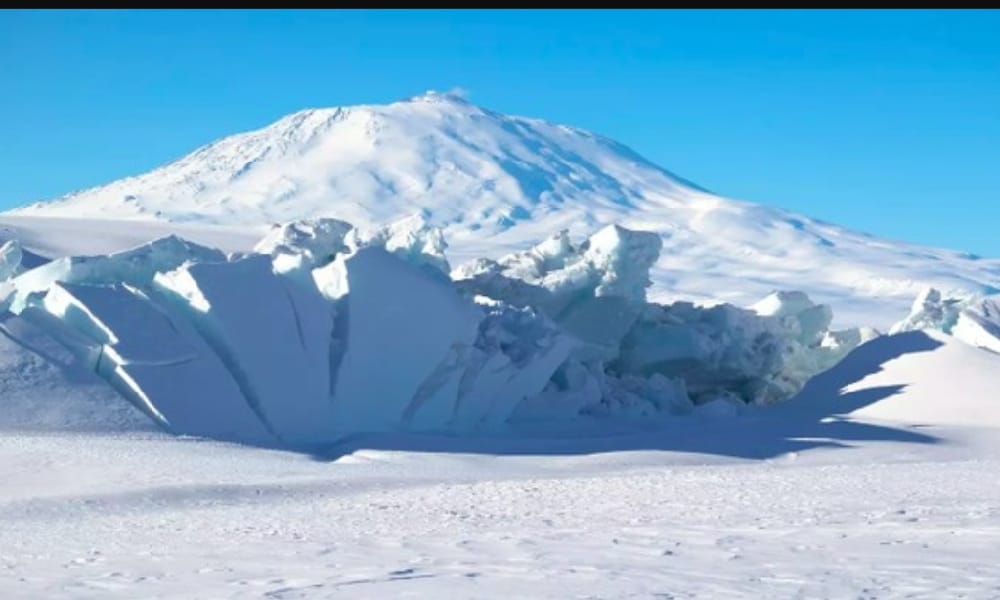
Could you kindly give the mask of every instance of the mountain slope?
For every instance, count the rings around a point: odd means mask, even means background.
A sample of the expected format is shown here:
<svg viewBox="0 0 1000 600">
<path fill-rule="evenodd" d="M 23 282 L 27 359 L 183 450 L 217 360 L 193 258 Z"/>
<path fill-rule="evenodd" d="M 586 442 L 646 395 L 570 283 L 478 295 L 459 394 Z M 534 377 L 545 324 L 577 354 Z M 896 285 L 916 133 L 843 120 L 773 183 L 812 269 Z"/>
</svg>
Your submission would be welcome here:
<svg viewBox="0 0 1000 600">
<path fill-rule="evenodd" d="M 929 284 L 949 293 L 966 291 L 991 292 L 1000 286 L 1000 260 L 985 260 L 959 253 L 881 240 L 777 209 L 718 197 L 660 168 L 614 141 L 574 128 L 491 112 L 453 95 L 430 93 L 390 105 L 304 110 L 260 130 L 224 138 L 152 172 L 15 210 L 4 215 L 89 217 L 254 226 L 306 217 L 333 216 L 361 225 L 377 224 L 419 212 L 445 229 L 453 264 L 478 256 L 493 256 L 524 247 L 565 228 L 578 239 L 610 222 L 661 233 L 665 251 L 653 272 L 653 298 L 751 303 L 774 289 L 803 289 L 820 301 L 832 303 L 841 322 L 885 326 L 903 316 L 915 293 Z"/>
</svg>

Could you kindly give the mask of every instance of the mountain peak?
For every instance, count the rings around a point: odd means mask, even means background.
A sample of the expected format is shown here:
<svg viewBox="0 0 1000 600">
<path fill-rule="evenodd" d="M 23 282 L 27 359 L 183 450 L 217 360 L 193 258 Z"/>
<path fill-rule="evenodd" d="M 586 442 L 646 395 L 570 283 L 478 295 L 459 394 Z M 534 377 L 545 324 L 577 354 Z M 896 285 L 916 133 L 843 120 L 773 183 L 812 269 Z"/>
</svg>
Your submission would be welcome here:
<svg viewBox="0 0 1000 600">
<path fill-rule="evenodd" d="M 857 319 L 854 324 L 886 325 L 900 318 L 883 313 L 887 295 L 903 315 L 914 294 L 924 287 L 978 292 L 997 289 L 1000 261 L 972 260 L 957 253 L 892 242 L 874 244 L 871 237 L 776 209 L 719 197 L 664 170 L 618 142 L 576 128 L 479 108 L 457 92 L 430 91 L 392 104 L 321 108 L 297 112 L 261 129 L 223 138 L 153 171 L 12 211 L 19 215 L 136 219 L 255 226 L 328 216 L 364 227 L 377 226 L 418 212 L 444 231 L 452 263 L 524 249 L 564 229 L 579 240 L 610 223 L 660 233 L 665 249 L 654 271 L 654 299 L 721 300 L 749 305 L 777 289 L 802 289 L 823 303 L 845 297 L 860 313 L 880 315 L 879 320 Z M 822 279 L 804 287 L 803 275 L 814 271 L 822 264 Z"/>
<path fill-rule="evenodd" d="M 465 91 L 458 88 L 454 88 L 451 90 L 443 92 L 431 89 L 407 99 L 408 102 L 419 103 L 435 103 L 465 105 L 471 104 L 465 96 Z"/>
<path fill-rule="evenodd" d="M 17 214 L 94 216 L 253 225 L 330 215 L 363 225 L 394 218 L 400 212 L 428 211 L 434 224 L 446 227 L 457 224 L 476 235 L 499 233 L 542 214 L 574 206 L 580 225 L 597 224 L 601 207 L 617 210 L 653 203 L 669 204 L 701 192 L 611 140 L 569 127 L 482 110 L 465 99 L 459 90 L 429 91 L 393 104 L 309 109 L 293 113 L 262 129 L 223 138 L 154 171 L 12 211 Z"/>
</svg>

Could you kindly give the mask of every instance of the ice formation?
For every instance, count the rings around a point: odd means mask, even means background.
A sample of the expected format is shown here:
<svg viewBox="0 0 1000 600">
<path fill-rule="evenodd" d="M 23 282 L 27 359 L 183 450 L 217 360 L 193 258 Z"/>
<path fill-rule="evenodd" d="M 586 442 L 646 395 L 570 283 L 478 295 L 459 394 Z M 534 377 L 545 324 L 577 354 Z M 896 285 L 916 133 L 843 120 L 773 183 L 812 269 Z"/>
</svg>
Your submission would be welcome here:
<svg viewBox="0 0 1000 600">
<path fill-rule="evenodd" d="M 924 329 L 936 330 L 950 335 L 968 344 L 1000 353 L 1000 296 L 984 296 L 972 295 L 961 297 L 946 297 L 938 290 L 928 287 L 918 295 L 914 302 L 909 315 L 890 329 L 891 334 Z"/>
<path fill-rule="evenodd" d="M 353 228 L 350 224 L 336 219 L 310 219 L 274 226 L 271 230 L 253 249 L 257 253 L 270 255 L 274 263 L 274 270 L 279 273 L 285 273 L 308 270 L 331 261 L 337 254 L 346 250 L 345 237 Z"/>
<path fill-rule="evenodd" d="M 328 395 L 330 387 L 328 361 L 329 344 L 333 323 L 329 306 L 316 294 L 305 291 L 288 279 L 274 273 L 271 260 L 265 254 L 235 259 L 231 262 L 187 264 L 154 277 L 153 286 L 178 312 L 184 315 L 226 367 L 247 403 L 271 432 L 287 444 L 293 446 L 321 444 L 329 440 L 333 424 Z"/>
<path fill-rule="evenodd" d="M 17 240 L 9 240 L 0 245 L 0 281 L 9 279 L 15 275 L 20 271 L 23 254 L 20 244 Z"/>
<path fill-rule="evenodd" d="M 157 429 L 153 422 L 129 404 L 96 373 L 79 362 L 65 347 L 40 328 L 20 317 L 9 314 L 0 315 L 0 432 L 49 431 L 55 432 L 76 431 L 148 431 Z"/>
<path fill-rule="evenodd" d="M 175 268 L 186 262 L 226 262 L 226 256 L 221 251 L 192 243 L 175 236 L 167 236 L 131 250 L 103 256 L 62 257 L 27 271 L 10 280 L 17 292 L 13 295 L 13 312 L 18 313 L 33 294 L 43 294 L 54 282 L 73 283 L 85 283 L 91 285 L 105 285 L 115 283 L 124 283 L 140 287 L 148 285 L 157 273 Z"/>
<path fill-rule="evenodd" d="M 829 331 L 833 313 L 828 306 L 815 304 L 802 292 L 775 292 L 748 310 L 726 304 L 704 309 L 683 301 L 667 306 L 646 302 L 649 269 L 659 256 L 660 238 L 653 233 L 630 231 L 614 225 L 603 228 L 576 249 L 564 231 L 527 251 L 506 256 L 497 261 L 479 260 L 456 269 L 453 275 L 461 287 L 517 305 L 531 306 L 546 314 L 581 343 L 570 359 L 589 366 L 584 371 L 599 382 L 592 385 L 564 383 L 558 378 L 552 382 L 577 399 L 588 392 L 604 404 L 624 395 L 628 406 L 663 405 L 648 393 L 622 393 L 622 378 L 658 376 L 684 382 L 686 392 L 675 394 L 700 404 L 722 395 L 734 395 L 746 402 L 767 403 L 778 401 L 795 393 L 811 376 L 832 366 L 849 351 L 875 334 L 867 330 Z M 618 375 L 614 383 L 607 383 L 608 370 Z M 683 406 L 686 400 L 671 400 L 665 404 Z"/>
<path fill-rule="evenodd" d="M 830 331 L 832 312 L 801 293 L 777 292 L 748 309 L 727 305 L 704 308 L 688 303 L 662 305 L 646 302 L 649 271 L 660 255 L 659 235 L 607 225 L 576 246 L 564 231 L 526 251 L 450 269 L 443 235 L 418 216 L 367 232 L 335 219 L 313 219 L 273 227 L 251 254 L 230 256 L 171 236 L 109 256 L 63 258 L 26 270 L 20 264 L 16 242 L 0 247 L 0 267 L 8 311 L 60 342 L 80 362 L 169 432 L 272 446 L 315 449 L 350 433 L 369 431 L 483 432 L 561 418 L 642 418 L 657 414 L 735 415 L 746 403 L 774 403 L 795 394 L 812 375 L 828 368 L 873 333 L 860 330 Z"/>
</svg>

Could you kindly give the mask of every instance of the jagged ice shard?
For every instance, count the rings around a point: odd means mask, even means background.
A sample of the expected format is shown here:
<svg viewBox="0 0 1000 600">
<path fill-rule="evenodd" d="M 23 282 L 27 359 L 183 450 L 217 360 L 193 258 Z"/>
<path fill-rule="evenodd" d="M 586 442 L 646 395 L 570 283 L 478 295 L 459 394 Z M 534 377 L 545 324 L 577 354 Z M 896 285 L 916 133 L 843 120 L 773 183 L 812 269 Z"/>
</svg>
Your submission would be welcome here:
<svg viewBox="0 0 1000 600">
<path fill-rule="evenodd" d="M 659 234 L 609 225 L 576 246 L 564 231 L 525 251 L 450 268 L 443 235 L 418 215 L 381 228 L 362 230 L 336 219 L 314 219 L 275 226 L 249 255 L 228 255 L 172 236 L 125 252 L 104 256 L 62 258 L 30 269 L 22 266 L 16 243 L 0 247 L 3 308 L 60 342 L 75 358 L 160 426 L 171 432 L 260 445 L 304 449 L 319 448 L 351 433 L 376 431 L 491 432 L 537 421 L 681 414 L 705 408 L 778 402 L 796 393 L 805 382 L 874 334 L 863 330 L 830 331 L 832 312 L 801 293 L 777 292 L 748 310 L 725 304 L 705 309 L 688 303 L 661 305 L 646 301 L 649 273 L 663 246 Z"/>
</svg>

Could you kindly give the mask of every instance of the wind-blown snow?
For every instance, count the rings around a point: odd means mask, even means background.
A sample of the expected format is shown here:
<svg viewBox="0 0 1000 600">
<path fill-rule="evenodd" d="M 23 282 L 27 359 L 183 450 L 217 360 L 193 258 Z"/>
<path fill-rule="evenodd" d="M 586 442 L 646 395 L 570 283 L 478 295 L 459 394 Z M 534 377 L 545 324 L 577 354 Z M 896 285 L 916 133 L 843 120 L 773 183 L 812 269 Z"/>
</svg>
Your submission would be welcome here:
<svg viewBox="0 0 1000 600">
<path fill-rule="evenodd" d="M 328 216 L 371 228 L 420 212 L 448 238 L 454 263 L 522 250 L 565 228 L 578 239 L 609 223 L 659 233 L 664 249 L 652 271 L 651 297 L 661 301 L 730 302 L 745 307 L 775 290 L 803 290 L 815 301 L 836 306 L 839 323 L 887 328 L 921 289 L 931 285 L 949 294 L 995 292 L 1000 286 L 1000 261 L 961 253 L 883 240 L 785 211 L 719 197 L 669 173 L 612 140 L 571 127 L 496 113 L 449 94 L 430 93 L 390 105 L 313 109 L 292 114 L 263 129 L 221 139 L 155 171 L 5 213 L 2 223 L 18 232 L 26 247 L 43 250 L 57 238 L 36 232 L 38 227 L 65 229 L 65 220 L 32 221 L 19 215 L 158 220 L 171 222 L 167 230 L 185 235 L 187 223 L 252 226 L 246 251 L 267 225 Z M 63 249 L 48 256 L 109 252 L 153 238 L 147 233 L 114 247 Z M 127 228 L 104 224 L 108 245 Z M 219 237 L 219 230 L 198 235 Z"/>
</svg>

